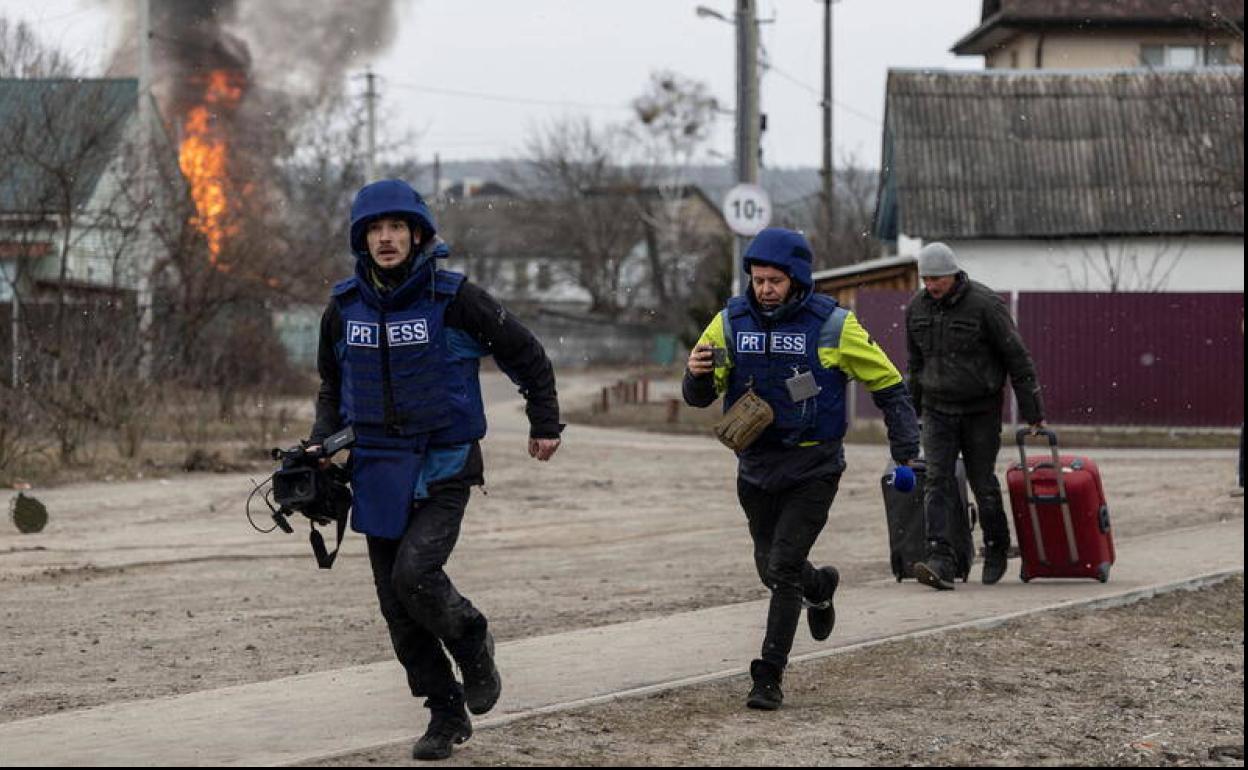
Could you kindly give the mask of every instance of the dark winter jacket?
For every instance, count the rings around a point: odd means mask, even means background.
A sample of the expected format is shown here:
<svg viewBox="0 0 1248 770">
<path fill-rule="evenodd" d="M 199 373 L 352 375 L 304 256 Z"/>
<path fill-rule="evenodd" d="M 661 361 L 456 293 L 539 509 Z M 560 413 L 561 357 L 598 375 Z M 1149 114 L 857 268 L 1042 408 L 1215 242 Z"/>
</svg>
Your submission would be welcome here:
<svg viewBox="0 0 1248 770">
<path fill-rule="evenodd" d="M 515 382 L 526 399 L 526 411 L 530 424 L 530 435 L 534 438 L 559 438 L 561 429 L 553 368 L 539 341 L 483 289 L 465 280 L 445 311 L 444 321 L 447 330 L 460 330 L 474 339 Z M 337 303 L 331 299 L 322 317 L 318 361 L 321 383 L 316 406 L 316 420 L 310 439 L 316 444 L 342 427 L 340 411 L 341 387 L 341 369 L 336 350 L 342 338 L 344 325 Z"/>
<path fill-rule="evenodd" d="M 991 289 L 959 272 L 956 287 L 942 299 L 936 300 L 924 289 L 914 296 L 906 310 L 907 347 L 909 356 L 909 385 L 915 408 L 920 415 L 925 408 L 956 415 L 1001 410 L 1006 375 L 1010 378 L 1023 420 L 1031 425 L 1044 419 L 1044 411 L 1034 365 L 1005 304 Z"/>
</svg>

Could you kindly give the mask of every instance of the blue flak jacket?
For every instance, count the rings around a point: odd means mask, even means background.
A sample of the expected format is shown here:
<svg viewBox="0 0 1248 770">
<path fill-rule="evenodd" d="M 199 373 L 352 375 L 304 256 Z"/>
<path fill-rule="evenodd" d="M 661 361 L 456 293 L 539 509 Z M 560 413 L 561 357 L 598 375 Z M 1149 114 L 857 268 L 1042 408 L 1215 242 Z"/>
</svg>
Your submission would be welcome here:
<svg viewBox="0 0 1248 770">
<path fill-rule="evenodd" d="M 725 329 L 733 363 L 724 400 L 725 411 L 751 388 L 773 408 L 775 420 L 755 443 L 759 446 L 795 446 L 802 443 L 841 439 L 847 430 L 846 401 L 847 376 L 838 368 L 828 369 L 820 364 L 818 351 L 821 334 L 835 314 L 844 314 L 835 301 L 823 295 L 811 294 L 783 320 L 766 323 L 745 296 L 732 297 L 725 310 Z M 788 379 L 806 372 L 812 373 L 820 391 L 818 395 L 800 402 L 793 402 L 785 383 Z"/>
<path fill-rule="evenodd" d="M 445 328 L 445 312 L 465 278 L 459 273 L 433 269 L 431 260 L 418 267 L 395 291 L 380 294 L 371 286 L 362 264 L 355 277 L 339 283 L 332 292 L 344 325 L 336 352 L 342 371 L 340 410 L 345 423 L 353 426 L 358 440 L 352 453 L 353 529 L 368 535 L 396 539 L 405 531 L 416 488 L 428 449 L 466 444 L 484 437 L 486 424 L 478 377 L 478 358 L 485 352 L 461 338 L 465 334 Z"/>
</svg>

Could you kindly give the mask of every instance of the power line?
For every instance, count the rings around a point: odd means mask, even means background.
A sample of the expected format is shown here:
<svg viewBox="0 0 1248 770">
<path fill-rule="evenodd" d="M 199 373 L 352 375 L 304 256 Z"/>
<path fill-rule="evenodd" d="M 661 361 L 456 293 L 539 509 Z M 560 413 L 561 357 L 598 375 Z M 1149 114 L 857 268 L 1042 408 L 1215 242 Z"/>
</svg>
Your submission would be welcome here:
<svg viewBox="0 0 1248 770">
<path fill-rule="evenodd" d="M 822 100 L 823 96 L 822 92 L 793 76 L 769 63 L 765 65 L 767 71 L 773 72 L 793 84 L 809 92 Z M 837 100 L 833 99 L 833 104 L 842 110 L 863 119 L 882 126 L 882 121 L 878 118 Z"/>
</svg>

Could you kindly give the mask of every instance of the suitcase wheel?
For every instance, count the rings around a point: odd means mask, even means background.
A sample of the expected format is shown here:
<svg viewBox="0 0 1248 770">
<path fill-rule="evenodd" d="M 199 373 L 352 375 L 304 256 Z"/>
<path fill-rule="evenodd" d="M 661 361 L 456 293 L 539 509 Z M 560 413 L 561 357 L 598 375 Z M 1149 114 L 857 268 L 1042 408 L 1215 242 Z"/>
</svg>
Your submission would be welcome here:
<svg viewBox="0 0 1248 770">
<path fill-rule="evenodd" d="M 1097 571 L 1097 578 L 1099 582 L 1104 583 L 1108 581 L 1109 576 L 1110 564 L 1104 563 L 1099 565 Z"/>
<path fill-rule="evenodd" d="M 1032 579 L 1032 576 L 1024 570 L 1020 569 L 1019 577 L 1022 582 L 1027 583 Z"/>
</svg>

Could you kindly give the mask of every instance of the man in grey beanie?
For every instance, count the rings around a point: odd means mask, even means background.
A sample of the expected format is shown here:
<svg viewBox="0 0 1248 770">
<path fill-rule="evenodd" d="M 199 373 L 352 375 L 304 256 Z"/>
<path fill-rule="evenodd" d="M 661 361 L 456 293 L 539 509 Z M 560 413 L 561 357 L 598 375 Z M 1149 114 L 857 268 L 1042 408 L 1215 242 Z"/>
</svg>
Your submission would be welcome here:
<svg viewBox="0 0 1248 770">
<path fill-rule="evenodd" d="M 978 502 L 985 549 L 982 581 L 989 585 L 997 583 L 1005 573 L 1010 536 L 999 483 L 993 471 L 1000 445 L 1005 378 L 1008 374 L 1023 418 L 1035 431 L 1044 425 L 1043 405 L 1033 363 L 1004 302 L 991 288 L 969 279 L 959 267 L 952 249 L 937 241 L 924 246 L 918 256 L 918 271 L 924 287 L 909 303 L 906 313 L 909 383 L 915 409 L 922 419 L 922 442 L 927 463 L 926 510 L 927 551 L 925 559 L 915 565 L 916 577 L 925 584 L 940 590 L 951 590 L 960 565 L 945 527 L 957 499 L 955 465 L 959 453 L 963 458 L 969 483 Z"/>
</svg>

